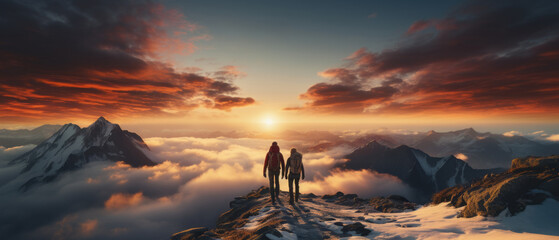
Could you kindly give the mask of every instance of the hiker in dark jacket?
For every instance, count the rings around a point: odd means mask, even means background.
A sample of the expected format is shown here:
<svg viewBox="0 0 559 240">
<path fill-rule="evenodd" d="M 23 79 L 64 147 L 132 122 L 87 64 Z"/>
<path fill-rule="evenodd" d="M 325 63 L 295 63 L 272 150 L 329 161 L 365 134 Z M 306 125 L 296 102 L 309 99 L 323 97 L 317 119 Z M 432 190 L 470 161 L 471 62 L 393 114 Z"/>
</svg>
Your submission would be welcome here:
<svg viewBox="0 0 559 240">
<path fill-rule="evenodd" d="M 281 168 L 281 175 L 283 180 L 284 175 L 285 167 L 283 155 L 281 153 L 277 142 L 273 142 L 267 154 L 265 159 L 263 173 L 264 177 L 266 177 L 266 170 L 268 167 L 268 174 L 270 187 L 270 191 L 272 203 L 275 203 L 275 199 L 279 197 L 280 187 L 279 182 L 280 170 Z"/>
<path fill-rule="evenodd" d="M 291 156 L 287 160 L 285 176 L 288 180 L 289 186 L 290 204 L 294 204 L 293 186 L 293 182 L 295 182 L 295 200 L 297 203 L 300 195 L 299 188 L 299 182 L 300 178 L 304 179 L 305 177 L 304 168 L 302 160 L 302 154 L 298 152 L 295 148 L 291 148 Z"/>
</svg>

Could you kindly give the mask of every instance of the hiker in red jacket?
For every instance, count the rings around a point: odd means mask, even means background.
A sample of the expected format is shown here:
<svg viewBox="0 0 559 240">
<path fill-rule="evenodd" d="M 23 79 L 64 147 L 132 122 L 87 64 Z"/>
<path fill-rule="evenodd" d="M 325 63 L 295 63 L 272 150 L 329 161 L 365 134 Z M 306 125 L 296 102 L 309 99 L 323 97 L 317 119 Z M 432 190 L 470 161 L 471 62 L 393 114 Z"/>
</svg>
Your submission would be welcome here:
<svg viewBox="0 0 559 240">
<path fill-rule="evenodd" d="M 292 148 L 290 157 L 287 160 L 285 176 L 288 180 L 290 200 L 289 201 L 290 204 L 294 204 L 294 199 L 297 203 L 300 195 L 299 188 L 299 182 L 300 178 L 305 179 L 304 166 L 302 160 L 302 154 L 298 152 L 295 148 Z M 295 183 L 295 198 L 294 196 L 293 187 L 293 183 Z"/>
<path fill-rule="evenodd" d="M 280 187 L 279 182 L 280 168 L 281 170 L 281 175 L 283 180 L 285 168 L 284 160 L 283 156 L 280 151 L 277 142 L 273 142 L 265 158 L 263 173 L 264 177 L 266 177 L 266 170 L 268 167 L 268 171 L 271 197 L 272 203 L 275 203 L 275 199 L 279 197 Z M 275 181 L 275 187 L 273 186 Z"/>
</svg>

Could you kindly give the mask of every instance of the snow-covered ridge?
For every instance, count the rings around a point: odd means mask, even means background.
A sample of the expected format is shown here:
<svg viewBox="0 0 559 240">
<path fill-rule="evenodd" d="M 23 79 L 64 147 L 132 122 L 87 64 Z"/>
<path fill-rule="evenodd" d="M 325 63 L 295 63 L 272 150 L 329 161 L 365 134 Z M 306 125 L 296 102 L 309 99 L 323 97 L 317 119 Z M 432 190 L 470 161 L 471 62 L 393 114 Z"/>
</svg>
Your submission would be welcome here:
<svg viewBox="0 0 559 240">
<path fill-rule="evenodd" d="M 67 124 L 49 138 L 32 150 L 21 156 L 11 161 L 11 164 L 21 165 L 22 169 L 20 176 L 7 184 L 12 188 L 21 188 L 25 189 L 39 182 L 44 182 L 52 180 L 60 173 L 81 167 L 89 162 L 106 160 L 111 161 L 122 161 L 134 167 L 138 167 L 148 165 L 155 165 L 155 162 L 144 153 L 149 152 L 149 148 L 137 134 L 122 130 L 118 124 L 109 123 L 105 118 L 101 117 L 92 124 L 86 128 L 81 128 L 74 124 Z"/>
<path fill-rule="evenodd" d="M 458 218 L 459 212 L 464 208 L 455 208 L 445 203 L 422 206 L 417 208 L 393 212 L 376 209 L 375 201 L 347 204 L 341 204 L 346 195 L 315 196 L 311 194 L 304 194 L 300 202 L 291 206 L 281 199 L 288 196 L 284 193 L 280 194 L 280 201 L 275 205 L 270 203 L 266 188 L 262 188 L 242 197 L 238 198 L 230 203 L 232 209 L 220 216 L 215 229 L 201 228 L 190 229 L 174 234 L 171 239 L 307 239 L 559 239 L 559 228 L 554 227 L 556 215 L 559 214 L 559 201 L 547 199 L 543 204 L 530 206 L 523 212 L 515 216 L 500 215 L 496 217 L 487 217 Z"/>
</svg>

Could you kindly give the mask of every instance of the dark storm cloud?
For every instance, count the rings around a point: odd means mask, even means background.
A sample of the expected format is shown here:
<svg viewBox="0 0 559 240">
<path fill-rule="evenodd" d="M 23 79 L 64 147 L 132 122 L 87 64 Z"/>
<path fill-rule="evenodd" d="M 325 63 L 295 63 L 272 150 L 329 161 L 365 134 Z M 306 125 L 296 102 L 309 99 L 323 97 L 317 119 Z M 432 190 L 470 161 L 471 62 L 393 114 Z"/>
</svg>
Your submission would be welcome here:
<svg viewBox="0 0 559 240">
<path fill-rule="evenodd" d="M 555 109 L 559 106 L 559 98 L 554 94 L 559 88 L 559 36 L 559 4 L 554 1 L 514 1 L 498 2 L 472 1 L 453 12 L 443 19 L 420 20 L 412 24 L 401 43 L 394 48 L 375 53 L 360 49 L 347 58 L 349 62 L 346 67 L 329 69 L 320 74 L 334 82 L 313 84 L 301 97 L 308 100 L 306 108 L 325 111 L 346 111 L 350 109 L 355 112 L 371 111 L 378 112 L 411 112 L 434 111 L 445 109 L 458 112 L 471 111 L 492 111 L 510 113 L 543 112 Z M 378 86 L 395 88 L 395 90 L 371 91 Z M 332 89 L 346 89 L 338 91 Z"/>
<path fill-rule="evenodd" d="M 202 104 L 211 108 L 228 109 L 253 103 L 253 99 L 228 105 L 221 102 L 214 107 L 215 96 L 236 94 L 238 88 L 230 82 L 239 75 L 228 74 L 234 66 L 227 66 L 216 74 L 217 78 L 175 71 L 172 65 L 158 61 L 158 54 L 191 52 L 196 48 L 192 43 L 182 39 L 184 34 L 193 34 L 197 26 L 186 21 L 180 13 L 149 1 L 83 1 L 61 0 L 57 1 L 0 1 L 0 99 L 2 103 L 0 118 L 35 117 L 50 118 L 69 113 L 86 116 L 100 115 L 104 113 L 125 114 L 160 113 L 164 110 L 187 111 Z M 182 31 L 182 35 L 166 34 L 169 29 Z"/>
</svg>

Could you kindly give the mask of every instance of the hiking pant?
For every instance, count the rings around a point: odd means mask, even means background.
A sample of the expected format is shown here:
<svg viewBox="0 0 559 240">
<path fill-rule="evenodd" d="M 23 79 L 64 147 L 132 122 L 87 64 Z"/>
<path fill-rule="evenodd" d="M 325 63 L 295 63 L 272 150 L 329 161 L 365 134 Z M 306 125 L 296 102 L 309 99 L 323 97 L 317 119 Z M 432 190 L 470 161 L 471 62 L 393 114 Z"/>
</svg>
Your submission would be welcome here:
<svg viewBox="0 0 559 240">
<path fill-rule="evenodd" d="M 279 169 L 277 170 L 269 170 L 268 173 L 270 188 L 271 199 L 273 200 L 277 197 L 279 197 L 280 188 L 279 181 L 279 177 L 280 171 Z M 275 181 L 275 185 L 274 183 Z"/>
<path fill-rule="evenodd" d="M 299 182 L 301 174 L 296 174 L 290 173 L 288 177 L 289 186 L 290 202 L 293 202 L 294 197 L 293 194 L 293 182 L 295 182 L 295 201 L 298 201 L 299 195 Z"/>
</svg>

